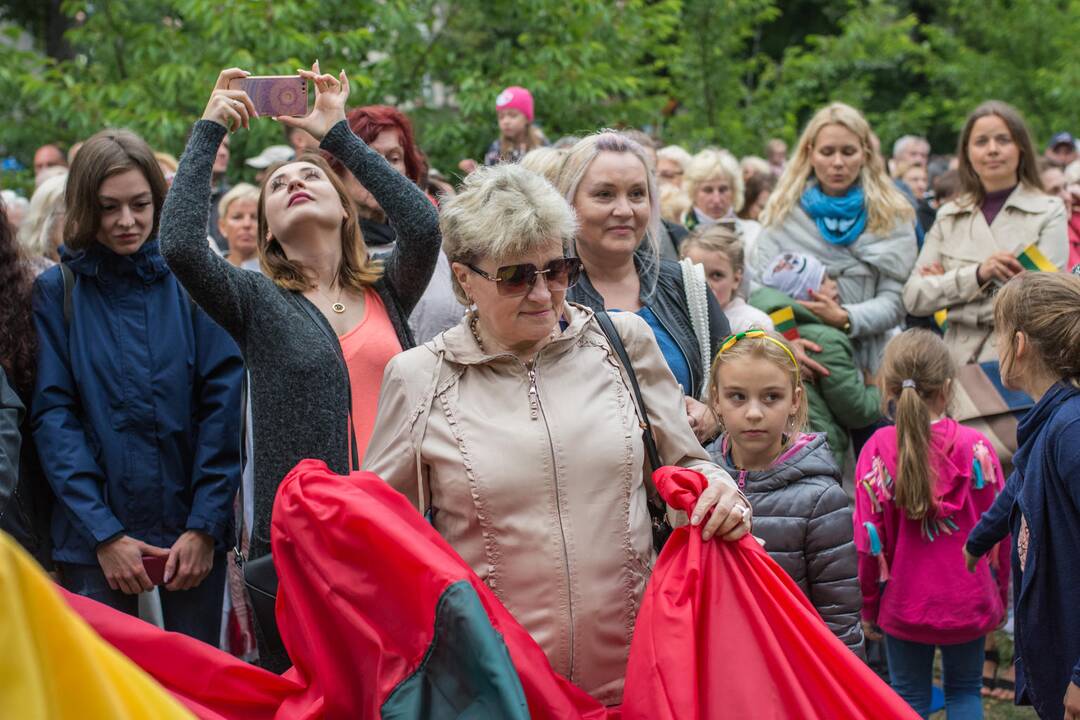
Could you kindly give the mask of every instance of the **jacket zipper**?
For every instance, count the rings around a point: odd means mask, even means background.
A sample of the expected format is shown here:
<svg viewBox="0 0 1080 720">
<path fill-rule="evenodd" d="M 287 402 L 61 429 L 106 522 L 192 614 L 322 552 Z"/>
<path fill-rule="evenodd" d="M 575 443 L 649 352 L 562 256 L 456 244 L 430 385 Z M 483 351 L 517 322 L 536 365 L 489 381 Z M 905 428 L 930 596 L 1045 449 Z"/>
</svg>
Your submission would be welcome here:
<svg viewBox="0 0 1080 720">
<path fill-rule="evenodd" d="M 693 368 L 689 358 L 681 344 L 677 335 L 673 333 L 670 328 L 664 321 L 660 313 L 654 310 L 653 314 L 657 319 L 660 324 L 674 341 L 685 361 L 690 372 L 691 389 L 688 395 L 696 400 L 697 398 L 697 389 L 693 373 Z M 708 369 L 703 369 L 703 373 L 708 372 Z"/>
<path fill-rule="evenodd" d="M 530 380 L 529 395 L 533 420 L 539 418 L 543 420 L 547 434 L 554 478 L 555 495 L 557 515 L 563 548 L 563 561 L 568 593 L 569 632 L 570 648 L 570 665 L 568 677 L 573 682 L 574 672 L 574 620 L 573 597 L 565 528 L 561 508 L 561 495 L 559 489 L 559 480 L 556 457 L 550 428 L 540 402 L 538 393 L 537 380 L 536 359 L 524 364 Z"/>
</svg>

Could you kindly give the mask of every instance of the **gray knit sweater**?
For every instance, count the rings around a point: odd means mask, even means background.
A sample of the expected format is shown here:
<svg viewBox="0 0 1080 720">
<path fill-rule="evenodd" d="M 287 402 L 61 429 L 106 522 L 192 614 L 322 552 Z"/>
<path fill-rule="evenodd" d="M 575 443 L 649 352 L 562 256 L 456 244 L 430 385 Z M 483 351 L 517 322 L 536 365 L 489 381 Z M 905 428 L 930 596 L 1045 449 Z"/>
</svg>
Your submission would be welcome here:
<svg viewBox="0 0 1080 720">
<path fill-rule="evenodd" d="M 303 458 L 321 459 L 337 474 L 349 471 L 348 431 L 349 381 L 334 333 L 319 311 L 300 294 L 280 288 L 264 275 L 236 268 L 213 252 L 206 239 L 212 163 L 226 128 L 203 119 L 195 125 L 163 209 L 160 226 L 160 248 L 171 269 L 196 302 L 238 342 L 249 372 L 255 473 L 254 515 L 249 557 L 255 558 L 269 552 L 269 532 L 272 506 L 279 482 Z M 345 120 L 332 127 L 320 146 L 337 157 L 375 197 L 398 233 L 395 250 L 385 261 L 383 277 L 375 284 L 404 349 L 414 346 L 407 319 L 431 278 L 441 245 L 436 209 L 420 190 L 351 132 Z M 304 308 L 313 310 L 319 326 Z"/>
</svg>

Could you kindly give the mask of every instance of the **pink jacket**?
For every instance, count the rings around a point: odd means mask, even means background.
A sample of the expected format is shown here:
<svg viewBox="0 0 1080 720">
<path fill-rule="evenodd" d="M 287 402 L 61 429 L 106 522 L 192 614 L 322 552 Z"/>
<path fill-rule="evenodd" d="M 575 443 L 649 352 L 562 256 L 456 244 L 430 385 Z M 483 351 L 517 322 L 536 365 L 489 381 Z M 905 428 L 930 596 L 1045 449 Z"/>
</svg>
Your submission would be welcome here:
<svg viewBox="0 0 1080 720">
<path fill-rule="evenodd" d="M 938 510 L 925 520 L 911 520 L 893 501 L 898 454 L 895 426 L 877 430 L 860 454 L 856 469 L 856 506 L 854 516 L 854 537 L 859 556 L 859 577 L 863 595 L 863 619 L 877 624 L 888 634 L 903 640 L 932 644 L 954 644 L 972 641 L 996 628 L 1003 619 L 1007 602 L 1010 559 L 1008 538 L 989 554 L 990 562 L 979 562 L 975 574 L 967 573 L 962 550 L 967 536 L 1004 486 L 1001 467 L 989 441 L 979 433 L 947 417 L 932 426 L 930 460 L 936 473 Z"/>
</svg>

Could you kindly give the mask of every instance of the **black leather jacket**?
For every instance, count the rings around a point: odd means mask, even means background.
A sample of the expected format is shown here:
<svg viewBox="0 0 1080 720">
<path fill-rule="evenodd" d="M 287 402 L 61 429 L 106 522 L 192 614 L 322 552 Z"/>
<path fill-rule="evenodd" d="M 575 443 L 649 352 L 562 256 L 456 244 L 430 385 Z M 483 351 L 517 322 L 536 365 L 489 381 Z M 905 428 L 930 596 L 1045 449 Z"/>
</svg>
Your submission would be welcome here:
<svg viewBox="0 0 1080 720">
<path fill-rule="evenodd" d="M 665 260 L 656 261 L 647 248 L 641 248 L 635 253 L 634 260 L 640 279 L 640 302 L 650 308 L 680 347 L 690 369 L 693 387 L 684 389 L 689 396 L 697 398 L 709 369 L 702 366 L 697 336 L 693 328 L 686 300 L 681 267 L 677 263 Z M 729 324 L 721 308 L 711 292 L 707 292 L 710 335 L 709 341 L 710 357 L 714 357 L 722 341 L 729 333 Z M 583 271 L 580 281 L 567 292 L 567 300 L 589 307 L 596 311 L 605 309 L 604 299 L 589 281 L 587 271 Z"/>
</svg>

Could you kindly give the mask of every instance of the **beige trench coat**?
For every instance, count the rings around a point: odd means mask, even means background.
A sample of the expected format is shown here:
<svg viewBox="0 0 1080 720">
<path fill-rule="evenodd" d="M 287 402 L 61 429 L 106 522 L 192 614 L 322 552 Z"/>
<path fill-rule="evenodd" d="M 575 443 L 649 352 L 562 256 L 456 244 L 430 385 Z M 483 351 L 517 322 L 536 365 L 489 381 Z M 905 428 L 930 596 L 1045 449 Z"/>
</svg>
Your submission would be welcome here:
<svg viewBox="0 0 1080 720">
<path fill-rule="evenodd" d="M 980 209 L 970 204 L 947 203 L 939 211 L 916 262 L 916 269 L 904 286 L 903 299 L 908 312 L 917 316 L 929 316 L 941 309 L 948 309 L 948 323 L 945 340 L 956 363 L 983 362 L 997 359 L 993 336 L 993 285 L 981 289 L 976 279 L 977 266 L 995 252 L 1002 251 L 1018 254 L 1034 242 L 1051 263 L 1061 269 L 1067 264 L 1068 242 L 1064 207 L 1060 199 L 1021 184 L 1010 195 L 992 225 L 988 225 Z M 918 269 L 936 263 L 943 265 L 945 274 L 936 276 L 920 276 Z"/>
<path fill-rule="evenodd" d="M 639 604 L 654 558 L 643 471 L 645 464 L 641 429 L 630 388 L 590 309 L 567 303 L 568 328 L 537 354 L 531 369 L 513 355 L 488 356 L 477 346 L 466 320 L 426 344 L 396 356 L 386 367 L 375 429 L 362 463 L 416 503 L 421 489 L 434 512 L 433 525 L 542 647 L 555 670 L 606 704 L 620 703 L 627 656 Z M 688 425 L 682 395 L 645 321 L 629 312 L 611 315 L 634 364 L 662 460 L 667 464 L 696 468 L 715 481 L 735 482 L 711 462 Z"/>
</svg>

